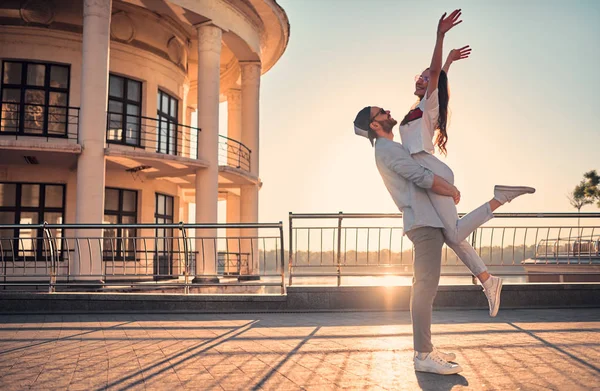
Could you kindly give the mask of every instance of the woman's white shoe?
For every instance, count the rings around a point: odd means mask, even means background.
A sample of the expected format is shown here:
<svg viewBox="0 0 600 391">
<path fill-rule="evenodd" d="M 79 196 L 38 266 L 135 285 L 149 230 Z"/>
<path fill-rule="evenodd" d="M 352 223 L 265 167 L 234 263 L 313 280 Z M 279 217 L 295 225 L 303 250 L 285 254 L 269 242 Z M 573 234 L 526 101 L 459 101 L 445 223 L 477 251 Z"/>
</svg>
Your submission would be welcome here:
<svg viewBox="0 0 600 391">
<path fill-rule="evenodd" d="M 514 186 L 496 185 L 494 188 L 494 198 L 502 204 L 510 202 L 515 198 L 521 195 L 528 194 L 532 194 L 536 192 L 535 188 L 524 186 Z"/>
<path fill-rule="evenodd" d="M 501 278 L 490 275 L 489 282 L 484 283 L 484 292 L 488 300 L 490 317 L 495 317 L 498 312 L 500 304 L 502 285 L 503 282 Z"/>
</svg>

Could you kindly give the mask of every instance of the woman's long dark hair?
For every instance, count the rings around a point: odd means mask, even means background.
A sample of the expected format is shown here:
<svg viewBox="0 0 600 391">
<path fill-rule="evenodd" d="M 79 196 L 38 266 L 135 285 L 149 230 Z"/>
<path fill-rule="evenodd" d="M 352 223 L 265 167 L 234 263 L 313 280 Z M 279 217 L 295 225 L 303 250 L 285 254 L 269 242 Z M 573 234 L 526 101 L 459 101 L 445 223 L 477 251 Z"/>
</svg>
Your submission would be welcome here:
<svg viewBox="0 0 600 391">
<path fill-rule="evenodd" d="M 446 72 L 442 70 L 438 80 L 438 92 L 439 114 L 436 128 L 439 132 L 435 141 L 435 145 L 443 155 L 447 155 L 446 145 L 448 140 L 447 129 L 448 111 L 449 93 L 448 84 L 448 80 Z M 401 122 L 400 126 L 407 124 L 409 120 L 412 109 L 404 118 Z"/>
<path fill-rule="evenodd" d="M 448 80 L 446 72 L 442 70 L 439 77 L 438 84 L 439 117 L 438 118 L 437 129 L 439 132 L 436 138 L 435 144 L 443 155 L 447 155 L 446 145 L 448 140 L 447 129 L 448 111 L 449 95 L 448 84 Z"/>
</svg>

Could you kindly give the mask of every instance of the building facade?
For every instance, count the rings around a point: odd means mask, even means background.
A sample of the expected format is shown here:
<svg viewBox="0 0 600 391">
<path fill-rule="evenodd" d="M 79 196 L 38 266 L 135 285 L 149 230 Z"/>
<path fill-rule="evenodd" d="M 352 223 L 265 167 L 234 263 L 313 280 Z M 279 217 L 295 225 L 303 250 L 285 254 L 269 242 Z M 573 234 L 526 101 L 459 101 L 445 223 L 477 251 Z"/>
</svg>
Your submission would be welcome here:
<svg viewBox="0 0 600 391">
<path fill-rule="evenodd" d="M 0 4 L 0 58 L 2 65 L 0 143 L 0 224 L 71 223 L 84 224 L 111 223 L 217 223 L 217 202 L 226 199 L 228 222 L 258 222 L 258 194 L 261 186 L 259 166 L 259 101 L 261 76 L 277 62 L 287 46 L 290 29 L 285 11 L 273 0 L 6 0 Z M 113 244 L 112 254 L 120 258 L 135 257 L 135 238 L 143 234 L 133 229 L 98 229 L 55 233 L 75 237 L 132 237 Z M 71 267 L 77 275 L 103 275 L 102 259 L 87 259 L 83 251 Z M 0 235 L 11 239 L 24 253 L 37 251 L 18 238 L 27 238 L 28 232 L 4 230 Z M 158 256 L 149 261 L 156 274 L 174 274 L 172 259 L 162 265 Z M 227 102 L 227 137 L 219 134 L 219 104 Z M 214 265 L 209 262 L 198 274 L 215 275 Z M 4 255 L 12 243 L 3 240 Z M 195 205 L 195 216 L 190 217 L 190 205 Z M 169 233 L 156 231 L 154 235 L 168 237 Z M 230 229 L 227 235 L 236 236 L 240 233 Z M 193 112 L 198 119 L 192 124 Z"/>
</svg>

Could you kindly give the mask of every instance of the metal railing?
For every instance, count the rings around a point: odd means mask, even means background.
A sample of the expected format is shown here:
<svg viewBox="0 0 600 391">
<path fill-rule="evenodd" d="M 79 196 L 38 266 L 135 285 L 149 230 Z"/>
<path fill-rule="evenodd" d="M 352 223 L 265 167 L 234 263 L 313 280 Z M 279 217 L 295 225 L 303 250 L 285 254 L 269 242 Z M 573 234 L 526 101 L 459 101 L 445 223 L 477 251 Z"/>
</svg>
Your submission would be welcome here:
<svg viewBox="0 0 600 391">
<path fill-rule="evenodd" d="M 138 148 L 158 153 L 197 159 L 198 157 L 198 133 L 200 129 L 170 121 L 164 118 L 148 117 L 136 115 L 124 115 L 123 113 L 107 112 L 107 121 L 106 140 L 108 145 L 126 145 L 134 148 Z"/>
<path fill-rule="evenodd" d="M 283 226 L 281 222 L 274 224 L 257 223 L 221 224 L 68 224 L 0 225 L 0 287 L 47 287 L 53 293 L 57 287 L 104 290 L 133 288 L 140 289 L 179 289 L 186 293 L 203 287 L 226 286 L 261 287 L 277 286 L 285 293 L 285 268 L 283 238 Z M 234 234 L 225 231 L 235 230 Z"/>
<path fill-rule="evenodd" d="M 412 244 L 403 234 L 399 214 L 289 214 L 289 254 L 284 253 L 283 224 L 274 224 L 70 224 L 0 225 L 0 285 L 6 289 L 17 287 L 47 287 L 52 292 L 58 287 L 69 289 L 152 289 L 179 289 L 186 293 L 213 286 L 278 287 L 285 293 L 287 271 L 287 285 L 292 285 L 294 279 L 321 277 L 335 278 L 339 286 L 345 278 L 398 276 L 407 277 L 412 276 L 413 252 Z M 571 214 L 567 213 L 516 213 L 512 214 L 496 214 L 494 220 L 474 232 L 468 239 L 493 274 L 511 276 L 600 274 L 600 213 Z M 443 251 L 442 276 L 472 277 L 470 272 L 447 246 Z M 564 224 L 564 219 L 582 218 L 586 223 L 578 227 Z M 529 224 L 527 219 L 557 221 L 558 225 Z M 492 222 L 501 224 L 505 219 L 512 219 L 516 224 L 491 226 Z"/>
<path fill-rule="evenodd" d="M 250 172 L 250 165 L 251 151 L 245 145 L 238 141 L 229 138 L 225 136 L 219 135 L 219 154 L 218 152 L 219 165 L 224 165 L 240 169 L 245 171 Z"/>
<path fill-rule="evenodd" d="M 106 140 L 108 145 L 122 145 L 152 151 L 158 153 L 184 157 L 198 160 L 198 133 L 201 129 L 177 123 L 161 117 L 156 118 L 134 115 L 124 115 L 123 113 L 107 112 L 107 123 Z M 249 172 L 251 151 L 240 142 L 219 134 L 218 149 L 219 164 L 241 169 Z"/>
<path fill-rule="evenodd" d="M 594 259 L 600 259 L 600 234 L 594 235 L 592 231 L 592 234 L 585 237 L 579 236 L 573 237 L 569 236 L 555 239 L 544 239 L 539 242 L 536 249 L 536 255 L 531 263 L 536 264 L 542 263 L 546 264 L 550 261 L 559 264 L 569 264 L 574 263 L 578 264 L 587 263 L 591 264 Z"/>
<path fill-rule="evenodd" d="M 289 214 L 289 237 L 288 284 L 292 285 L 294 278 L 307 277 L 335 277 L 339 286 L 344 276 L 412 276 L 413 246 L 402 230 L 401 214 L 350 214 L 341 212 L 336 214 Z M 478 229 L 467 238 L 487 266 L 497 275 L 527 275 L 533 273 L 549 274 L 558 272 L 559 265 L 600 265 L 600 213 L 497 213 L 494 220 L 503 219 L 516 219 L 522 221 L 526 219 L 591 219 L 593 226 L 547 226 L 537 225 L 485 226 Z M 456 255 L 445 246 L 443 251 L 442 276 L 472 276 Z M 591 270 L 573 269 L 559 271 L 568 274 L 587 274 Z M 536 271 L 531 265 L 553 265 L 555 269 Z M 384 220 L 389 224 L 384 227 L 380 222 Z"/>
<path fill-rule="evenodd" d="M 51 138 L 64 139 L 74 143 L 78 143 L 79 115 L 80 107 L 75 107 L 33 104 L 29 104 L 10 102 L 1 102 L 2 110 L 0 114 L 0 135 L 14 136 L 16 140 L 21 137 L 43 137 L 48 140 Z"/>
</svg>

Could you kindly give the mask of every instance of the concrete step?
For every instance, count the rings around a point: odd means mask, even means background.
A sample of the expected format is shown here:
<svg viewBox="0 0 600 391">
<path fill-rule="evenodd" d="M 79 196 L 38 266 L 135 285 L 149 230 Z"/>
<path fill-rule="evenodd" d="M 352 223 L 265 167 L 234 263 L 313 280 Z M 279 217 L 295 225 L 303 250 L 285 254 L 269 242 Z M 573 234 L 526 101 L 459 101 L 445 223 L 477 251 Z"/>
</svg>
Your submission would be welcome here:
<svg viewBox="0 0 600 391">
<path fill-rule="evenodd" d="M 82 313 L 125 312 L 155 313 L 168 312 L 215 313 L 309 311 L 356 311 L 408 310 L 410 301 L 410 286 L 345 286 L 341 287 L 323 286 L 294 286 L 288 288 L 286 295 L 270 294 L 207 294 L 153 293 L 89 292 L 85 293 L 69 292 L 48 293 L 44 292 L 21 292 L 7 291 L 0 293 L 0 313 Z M 600 307 L 600 284 L 594 283 L 563 284 L 538 284 L 504 285 L 501 298 L 501 309 L 518 308 L 553 308 Z M 433 307 L 439 309 L 487 309 L 487 301 L 480 286 L 464 286 L 440 286 Z"/>
</svg>

